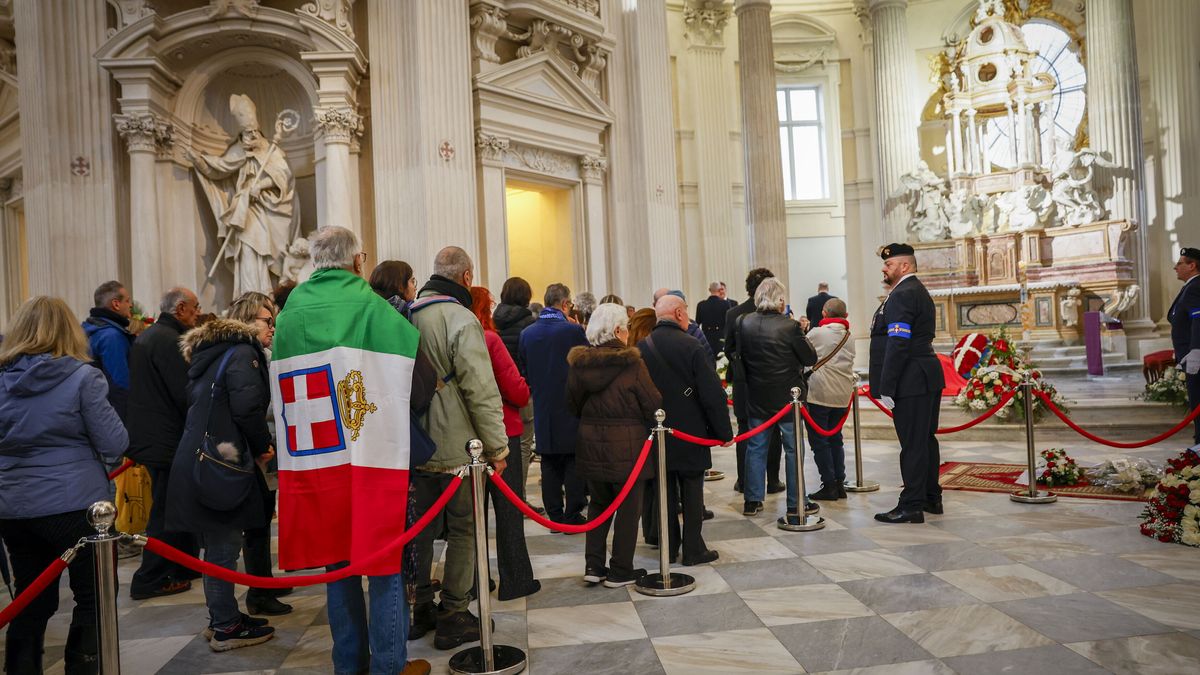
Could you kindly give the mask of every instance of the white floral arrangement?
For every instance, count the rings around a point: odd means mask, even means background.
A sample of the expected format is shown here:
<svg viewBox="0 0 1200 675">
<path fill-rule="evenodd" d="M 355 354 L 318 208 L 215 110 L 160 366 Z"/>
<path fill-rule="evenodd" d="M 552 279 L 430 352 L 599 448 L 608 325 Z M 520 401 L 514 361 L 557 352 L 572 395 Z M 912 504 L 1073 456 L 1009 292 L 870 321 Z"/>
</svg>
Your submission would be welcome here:
<svg viewBox="0 0 1200 675">
<path fill-rule="evenodd" d="M 1143 512 L 1140 530 L 1143 534 L 1163 542 L 1174 542 L 1200 548 L 1200 456 L 1193 448 L 1184 451 L 1179 457 L 1168 459 L 1164 475 L 1150 495 L 1146 508 Z"/>
<path fill-rule="evenodd" d="M 1156 381 L 1146 384 L 1144 390 L 1137 398 L 1148 401 L 1168 403 L 1172 405 L 1187 406 L 1188 402 L 1186 384 L 1186 374 L 1173 366 L 1167 368 Z"/>
<path fill-rule="evenodd" d="M 1064 449 L 1058 448 L 1053 448 L 1041 451 L 1039 465 L 1037 471 L 1037 482 L 1050 486 L 1072 486 L 1087 482 L 1082 470 L 1078 467 L 1074 459 L 1067 455 Z"/>
</svg>

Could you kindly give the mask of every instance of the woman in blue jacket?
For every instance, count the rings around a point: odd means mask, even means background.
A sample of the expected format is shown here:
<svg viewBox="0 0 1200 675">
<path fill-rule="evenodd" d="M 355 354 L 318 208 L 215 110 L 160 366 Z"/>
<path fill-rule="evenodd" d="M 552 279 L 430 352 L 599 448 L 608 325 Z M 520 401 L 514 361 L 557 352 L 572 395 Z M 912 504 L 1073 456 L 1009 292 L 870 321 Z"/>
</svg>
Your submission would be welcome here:
<svg viewBox="0 0 1200 675">
<path fill-rule="evenodd" d="M 95 531 L 86 523 L 85 511 L 92 503 L 110 498 L 105 463 L 115 462 L 129 445 L 126 430 L 107 399 L 108 387 L 101 370 L 88 366 L 88 342 L 64 300 L 40 295 L 24 303 L 15 314 L 10 331 L 0 349 L 0 537 L 9 551 L 18 591 L 27 588 L 46 567 L 81 538 Z M 76 602 L 65 648 L 65 670 L 69 675 L 98 672 L 95 582 L 91 547 L 83 547 L 69 566 L 69 582 Z M 41 674 L 45 626 L 58 607 L 58 591 L 54 586 L 41 594 L 9 625 L 6 641 L 5 668 L 8 675 Z"/>
</svg>

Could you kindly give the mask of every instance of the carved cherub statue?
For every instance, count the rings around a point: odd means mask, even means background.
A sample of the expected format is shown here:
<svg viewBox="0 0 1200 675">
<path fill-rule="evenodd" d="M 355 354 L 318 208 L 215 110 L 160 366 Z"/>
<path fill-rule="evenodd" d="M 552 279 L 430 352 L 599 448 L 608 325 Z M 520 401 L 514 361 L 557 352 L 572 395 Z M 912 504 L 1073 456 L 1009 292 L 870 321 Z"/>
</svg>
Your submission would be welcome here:
<svg viewBox="0 0 1200 675">
<path fill-rule="evenodd" d="M 1078 310 L 1082 303 L 1081 296 L 1081 291 L 1077 286 L 1070 289 L 1064 297 L 1059 301 L 1059 311 L 1063 326 L 1074 326 L 1078 324 L 1079 319 Z"/>
<path fill-rule="evenodd" d="M 1060 136 L 1056 140 L 1056 151 L 1053 159 L 1051 196 L 1057 208 L 1056 224 L 1074 227 L 1102 220 L 1107 212 L 1092 184 L 1094 176 L 1094 166 L 1116 168 L 1109 153 L 1096 151 L 1089 148 L 1073 151 L 1067 138 Z"/>
</svg>

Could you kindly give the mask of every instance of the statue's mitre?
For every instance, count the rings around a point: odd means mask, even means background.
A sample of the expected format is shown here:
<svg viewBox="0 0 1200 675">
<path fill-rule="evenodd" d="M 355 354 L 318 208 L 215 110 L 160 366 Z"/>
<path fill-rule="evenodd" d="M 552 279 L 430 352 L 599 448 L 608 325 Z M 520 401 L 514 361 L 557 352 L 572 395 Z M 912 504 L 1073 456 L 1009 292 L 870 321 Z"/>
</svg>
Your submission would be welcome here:
<svg viewBox="0 0 1200 675">
<path fill-rule="evenodd" d="M 248 96 L 241 94 L 233 94 L 230 98 L 230 110 L 238 125 L 239 131 L 254 130 L 259 130 L 260 126 L 258 120 L 256 107 L 254 103 Z"/>
</svg>

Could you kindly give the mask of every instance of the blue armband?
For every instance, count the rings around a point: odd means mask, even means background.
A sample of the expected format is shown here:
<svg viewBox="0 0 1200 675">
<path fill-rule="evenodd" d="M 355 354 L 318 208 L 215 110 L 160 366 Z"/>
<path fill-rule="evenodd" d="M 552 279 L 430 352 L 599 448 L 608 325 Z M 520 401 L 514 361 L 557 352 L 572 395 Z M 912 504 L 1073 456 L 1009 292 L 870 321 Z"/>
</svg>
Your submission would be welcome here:
<svg viewBox="0 0 1200 675">
<path fill-rule="evenodd" d="M 1197 309 L 1190 312 L 1190 318 L 1194 319 L 1198 317 L 1200 317 L 1200 309 Z"/>
<path fill-rule="evenodd" d="M 889 337 L 898 337 L 906 339 L 911 338 L 911 328 L 910 324 L 899 322 L 889 324 L 887 332 Z"/>
</svg>

